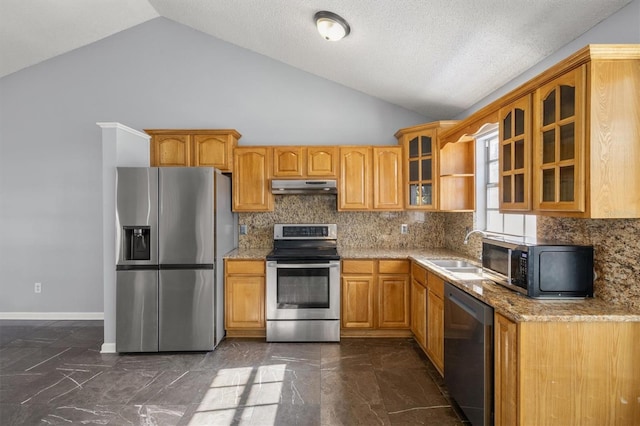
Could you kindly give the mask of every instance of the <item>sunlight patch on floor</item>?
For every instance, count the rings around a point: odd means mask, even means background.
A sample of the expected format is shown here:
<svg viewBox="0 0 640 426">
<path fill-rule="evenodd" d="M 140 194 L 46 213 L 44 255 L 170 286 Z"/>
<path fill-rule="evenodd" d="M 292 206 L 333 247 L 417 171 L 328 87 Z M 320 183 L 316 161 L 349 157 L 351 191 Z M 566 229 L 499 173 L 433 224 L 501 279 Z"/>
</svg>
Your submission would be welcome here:
<svg viewBox="0 0 640 426">
<path fill-rule="evenodd" d="M 262 424 L 269 425 L 275 425 L 278 405 L 281 401 L 286 369 L 286 364 L 277 364 L 256 367 L 246 367 L 222 369 L 216 375 L 189 423 L 189 426 L 204 425 L 219 425 L 244 424 L 249 423 L 254 416 L 258 416 Z"/>
</svg>

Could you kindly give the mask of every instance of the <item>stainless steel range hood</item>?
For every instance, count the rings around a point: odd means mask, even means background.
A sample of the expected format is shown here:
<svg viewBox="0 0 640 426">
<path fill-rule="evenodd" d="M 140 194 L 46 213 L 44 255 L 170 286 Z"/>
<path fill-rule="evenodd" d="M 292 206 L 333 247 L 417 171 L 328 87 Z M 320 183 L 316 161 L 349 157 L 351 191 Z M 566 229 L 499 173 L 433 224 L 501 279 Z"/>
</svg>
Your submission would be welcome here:
<svg viewBox="0 0 640 426">
<path fill-rule="evenodd" d="M 337 184 L 336 180 L 328 179 L 317 179 L 295 180 L 277 180 L 275 179 L 271 181 L 272 194 L 284 194 L 337 194 Z"/>
</svg>

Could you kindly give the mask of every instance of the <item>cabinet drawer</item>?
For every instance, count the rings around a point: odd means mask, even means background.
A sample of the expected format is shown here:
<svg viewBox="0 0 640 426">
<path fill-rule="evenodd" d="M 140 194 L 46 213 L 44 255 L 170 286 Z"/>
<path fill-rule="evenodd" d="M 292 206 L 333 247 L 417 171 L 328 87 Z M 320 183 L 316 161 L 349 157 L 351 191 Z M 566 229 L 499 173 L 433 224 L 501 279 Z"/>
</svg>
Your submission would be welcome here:
<svg viewBox="0 0 640 426">
<path fill-rule="evenodd" d="M 430 290 L 438 296 L 443 299 L 444 297 L 444 280 L 433 274 L 428 272 L 428 286 Z"/>
<path fill-rule="evenodd" d="M 264 261 L 246 260 L 227 260 L 225 264 L 226 270 L 226 274 L 251 275 L 265 275 L 265 265 Z"/>
<path fill-rule="evenodd" d="M 426 269 L 425 269 L 417 264 L 418 263 L 413 262 L 412 264 L 412 268 L 411 272 L 414 279 L 418 282 L 424 286 L 426 286 L 427 282 L 427 273 Z"/>
<path fill-rule="evenodd" d="M 408 260 L 379 260 L 379 268 L 378 270 L 379 274 L 408 274 L 410 271 L 410 264 Z"/>
<path fill-rule="evenodd" d="M 342 260 L 342 274 L 368 274 L 370 275 L 374 274 L 375 268 L 374 266 L 375 264 L 373 260 Z"/>
</svg>

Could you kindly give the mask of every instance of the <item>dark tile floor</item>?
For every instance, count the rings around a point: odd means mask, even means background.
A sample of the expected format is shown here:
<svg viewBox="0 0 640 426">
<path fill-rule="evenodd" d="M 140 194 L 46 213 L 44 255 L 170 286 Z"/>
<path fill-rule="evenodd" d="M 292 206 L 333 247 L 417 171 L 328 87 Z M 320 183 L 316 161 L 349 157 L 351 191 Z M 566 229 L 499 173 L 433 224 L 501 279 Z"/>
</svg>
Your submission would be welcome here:
<svg viewBox="0 0 640 426">
<path fill-rule="evenodd" d="M 269 343 L 259 340 L 231 339 L 223 341 L 213 353 L 136 354 L 130 355 L 100 354 L 103 332 L 102 321 L 17 321 L 1 320 L 0 325 L 0 425 L 92 424 L 125 425 L 446 425 L 464 424 L 448 400 L 440 376 L 411 339 L 344 339 L 339 343 Z"/>
</svg>

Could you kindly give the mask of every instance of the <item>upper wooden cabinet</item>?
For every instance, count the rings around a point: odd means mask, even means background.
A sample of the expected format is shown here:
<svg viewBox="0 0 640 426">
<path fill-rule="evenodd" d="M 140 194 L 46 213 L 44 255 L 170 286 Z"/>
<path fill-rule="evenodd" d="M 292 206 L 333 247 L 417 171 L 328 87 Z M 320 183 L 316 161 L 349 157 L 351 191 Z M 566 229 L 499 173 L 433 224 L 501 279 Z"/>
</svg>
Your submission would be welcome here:
<svg viewBox="0 0 640 426">
<path fill-rule="evenodd" d="M 379 210 L 392 211 L 403 210 L 404 205 L 403 194 L 403 181 L 402 172 L 403 168 L 402 147 L 398 146 L 374 146 L 372 150 L 373 156 L 373 210 Z"/>
<path fill-rule="evenodd" d="M 374 210 L 395 211 L 403 209 L 402 166 L 402 148 L 398 146 L 360 146 L 356 147 L 340 147 L 340 177 L 338 197 L 338 210 L 359 210 L 363 211 Z"/>
<path fill-rule="evenodd" d="M 640 44 L 628 45 L 589 45 L 485 107 L 441 134 L 441 142 L 448 143 L 468 139 L 486 123 L 500 122 L 501 133 L 500 170 L 501 211 L 529 212 L 542 215 L 588 218 L 640 218 L 640 142 Z M 521 143 L 525 146 L 523 155 L 520 147 Z M 530 138 L 530 148 L 525 148 Z"/>
<path fill-rule="evenodd" d="M 340 177 L 338 197 L 338 210 L 369 210 L 372 208 L 371 197 L 371 148 L 367 146 L 362 146 L 358 147 L 340 147 Z"/>
<path fill-rule="evenodd" d="M 151 136 L 150 147 L 150 162 L 152 167 L 177 166 L 200 166 L 213 167 L 224 172 L 232 172 L 233 151 L 241 135 L 233 129 L 147 129 L 144 131 Z"/>
<path fill-rule="evenodd" d="M 532 120 L 531 101 L 531 95 L 530 94 L 500 109 L 500 126 L 499 179 L 499 206 L 501 211 L 527 211 L 531 209 L 531 171 L 532 137 L 531 124 Z"/>
<path fill-rule="evenodd" d="M 640 156 L 640 56 L 640 45 L 595 45 L 587 48 L 553 68 L 558 70 L 557 75 L 537 87 L 534 93 L 533 124 L 533 211 L 539 214 L 591 218 L 640 218 L 640 168 L 637 163 Z"/>
<path fill-rule="evenodd" d="M 233 210 L 237 212 L 246 212 L 269 211 L 273 209 L 273 194 L 271 193 L 270 182 L 272 162 L 271 157 L 272 152 L 270 148 L 266 147 L 238 147 L 234 150 L 233 173 Z"/>
<path fill-rule="evenodd" d="M 275 146 L 273 149 L 273 177 L 278 178 L 295 178 L 318 177 L 337 178 L 338 151 L 338 147 L 328 146 L 312 146 L 308 147 L 294 146 Z"/>
<path fill-rule="evenodd" d="M 307 149 L 307 164 L 306 173 L 308 177 L 329 177 L 336 178 L 338 175 L 338 148 L 335 146 L 309 146 Z"/>
<path fill-rule="evenodd" d="M 273 177 L 304 177 L 304 157 L 305 149 L 302 147 L 273 147 Z"/>
<path fill-rule="evenodd" d="M 169 166 L 186 167 L 191 165 L 191 154 L 192 150 L 191 139 L 190 135 L 180 134 L 159 134 L 155 135 L 148 130 L 145 131 L 152 136 L 150 143 L 150 165 L 153 167 L 162 167 Z"/>
<path fill-rule="evenodd" d="M 585 92 L 586 64 L 557 78 L 537 89 L 535 93 L 535 104 L 534 117 L 535 127 L 534 150 L 534 209 L 545 211 L 585 212 L 585 150 L 587 142 L 584 137 L 585 111 Z"/>
<path fill-rule="evenodd" d="M 403 129 L 396 132 L 395 136 L 403 147 L 404 155 L 403 161 L 405 168 L 403 175 L 403 186 L 405 191 L 403 204 L 405 209 L 437 210 L 439 197 L 439 180 L 438 176 L 439 164 L 439 133 L 455 124 L 455 121 L 441 121 Z"/>
</svg>

